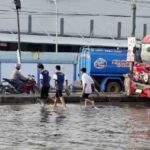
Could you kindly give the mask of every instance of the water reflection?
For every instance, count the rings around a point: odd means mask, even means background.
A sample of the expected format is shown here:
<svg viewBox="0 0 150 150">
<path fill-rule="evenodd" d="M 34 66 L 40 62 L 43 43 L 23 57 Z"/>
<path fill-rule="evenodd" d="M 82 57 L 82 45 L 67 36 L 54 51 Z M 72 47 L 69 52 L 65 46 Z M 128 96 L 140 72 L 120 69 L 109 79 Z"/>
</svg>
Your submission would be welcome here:
<svg viewBox="0 0 150 150">
<path fill-rule="evenodd" d="M 44 122 L 47 123 L 49 118 L 50 113 L 46 107 L 41 107 L 41 111 L 40 109 L 41 114 L 41 118 L 40 122 Z"/>
<path fill-rule="evenodd" d="M 10 105 L 10 108 L 14 111 L 19 111 L 23 109 L 24 108 L 20 105 Z"/>
<path fill-rule="evenodd" d="M 132 144 L 132 147 L 134 147 L 134 149 L 138 149 L 139 150 L 139 149 L 143 150 L 147 149 L 150 145 L 148 141 L 150 140 L 150 117 L 148 112 L 150 107 L 148 106 L 150 105 L 147 105 L 139 103 L 140 104 L 136 104 L 136 108 L 135 106 L 132 106 L 135 104 L 130 104 L 130 107 L 132 107 L 132 109 L 130 109 L 130 117 L 128 121 L 128 125 L 130 129 L 130 138 L 131 138 L 130 140 Z"/>
<path fill-rule="evenodd" d="M 147 138 L 145 139 L 149 138 L 150 140 L 150 130 L 146 130 L 148 131 L 136 131 L 132 132 L 132 136 L 138 138 Z"/>
<path fill-rule="evenodd" d="M 56 117 L 56 118 L 55 122 L 56 120 L 56 125 L 62 125 L 64 120 L 64 119 L 67 117 L 62 114 L 58 114 Z"/>
<path fill-rule="evenodd" d="M 129 104 L 125 103 L 117 104 L 110 104 L 102 104 L 99 106 L 99 110 L 85 110 L 83 106 L 70 104 L 68 112 L 57 111 L 59 112 L 52 112 L 49 106 L 43 107 L 37 104 L 31 105 L 12 105 L 0 106 L 0 115 L 1 113 L 0 122 L 0 149 L 15 150 L 30 150 L 38 149 L 42 150 L 55 149 L 68 150 L 72 149 L 73 150 L 83 150 L 87 149 L 92 150 L 117 150 L 115 149 L 124 150 L 148 150 L 150 146 L 150 117 L 149 113 L 150 107 L 146 104 L 134 104 L 136 103 Z"/>
</svg>

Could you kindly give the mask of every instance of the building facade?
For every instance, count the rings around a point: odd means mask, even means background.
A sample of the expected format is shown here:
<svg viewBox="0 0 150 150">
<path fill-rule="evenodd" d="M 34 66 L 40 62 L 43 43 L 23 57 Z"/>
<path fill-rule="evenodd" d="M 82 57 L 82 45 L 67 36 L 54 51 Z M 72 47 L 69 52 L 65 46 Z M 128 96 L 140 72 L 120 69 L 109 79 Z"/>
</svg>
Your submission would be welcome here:
<svg viewBox="0 0 150 150">
<path fill-rule="evenodd" d="M 132 0 L 65 0 L 27 0 L 25 1 L 21 0 L 20 20 L 21 40 L 21 46 L 23 51 L 48 51 L 52 52 L 55 51 L 55 44 L 58 43 L 58 47 L 60 52 L 79 52 L 80 47 L 84 46 L 117 47 L 127 47 L 127 37 L 131 36 L 132 28 Z M 15 6 L 11 0 L 1 1 L 0 10 L 0 50 L 17 50 L 17 20 Z M 150 32 L 150 17 L 149 12 L 150 2 L 146 0 L 137 0 L 136 5 L 136 31 L 135 33 L 136 39 L 140 41 L 144 36 Z"/>
</svg>

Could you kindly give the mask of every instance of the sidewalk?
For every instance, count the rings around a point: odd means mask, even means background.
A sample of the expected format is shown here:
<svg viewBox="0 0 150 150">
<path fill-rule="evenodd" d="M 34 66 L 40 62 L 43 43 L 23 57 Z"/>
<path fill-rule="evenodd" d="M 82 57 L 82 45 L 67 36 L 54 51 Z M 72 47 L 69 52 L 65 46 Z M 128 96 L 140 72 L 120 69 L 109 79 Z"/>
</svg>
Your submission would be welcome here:
<svg viewBox="0 0 150 150">
<path fill-rule="evenodd" d="M 150 104 L 150 99 L 143 97 L 141 97 L 137 95 L 126 96 L 123 94 L 115 94 L 105 93 L 101 93 L 100 97 L 98 97 L 95 95 L 91 95 L 90 97 L 95 100 L 95 102 L 127 102 L 149 102 Z M 38 99 L 39 95 L 20 94 L 10 94 L 8 95 L 0 95 L 0 102 L 1 106 L 3 104 L 33 104 L 37 102 L 37 97 Z M 72 92 L 70 96 L 67 96 L 64 92 L 64 97 L 66 101 L 66 103 L 79 103 L 81 100 L 81 92 L 74 92 L 73 94 Z M 49 93 L 50 97 L 52 97 L 56 94 L 52 93 Z"/>
</svg>

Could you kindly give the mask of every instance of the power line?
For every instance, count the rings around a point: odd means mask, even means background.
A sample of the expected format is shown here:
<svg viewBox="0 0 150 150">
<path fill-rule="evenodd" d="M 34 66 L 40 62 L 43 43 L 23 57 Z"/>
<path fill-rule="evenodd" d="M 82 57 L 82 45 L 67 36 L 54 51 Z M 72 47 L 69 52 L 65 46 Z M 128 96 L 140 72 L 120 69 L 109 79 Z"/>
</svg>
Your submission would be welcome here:
<svg viewBox="0 0 150 150">
<path fill-rule="evenodd" d="M 113 14 L 115 15 L 111 14 L 113 15 L 108 14 L 92 13 L 83 13 L 70 11 L 66 12 L 68 11 L 64 12 L 58 12 L 58 15 L 67 16 L 102 16 L 117 17 L 130 17 L 132 16 Z M 40 15 L 42 16 L 43 14 L 43 16 L 46 15 L 54 15 L 56 14 L 55 10 L 47 11 L 43 12 L 35 11 L 33 10 L 35 9 L 33 6 L 32 10 L 34 11 L 27 10 L 22 10 L 21 13 L 22 14 Z M 130 5 L 131 5 L 131 0 L 104 0 L 107 1 L 117 3 L 125 4 Z M 145 1 L 139 0 L 136 2 L 141 4 L 140 5 L 141 7 L 150 8 L 150 7 L 146 6 L 148 5 L 144 6 L 142 5 L 145 4 L 150 4 L 150 2 L 149 1 Z M 6 14 L 11 13 L 16 13 L 15 9 L 13 10 L 12 11 L 12 7 L 10 11 L 10 9 L 6 9 L 0 10 L 1 13 L 2 11 L 4 15 L 4 11 Z M 138 17 L 149 18 L 149 16 L 144 15 L 146 16 L 140 16 Z M 31 8 L 29 7 L 24 7 L 27 8 Z M 9 5 L 8 7 L 10 8 Z M 41 10 L 43 9 L 38 9 Z"/>
<path fill-rule="evenodd" d="M 129 18 L 132 16 L 128 15 L 98 15 L 102 17 L 104 16 L 106 17 L 117 18 Z M 39 19 L 51 18 L 49 16 L 51 15 L 47 16 L 49 15 L 46 15 L 35 14 L 31 16 L 33 16 L 33 18 L 41 18 Z M 10 18 L 12 17 L 0 17 L 0 19 L 6 20 L 9 19 L 17 19 L 14 17 Z M 150 15 L 148 16 L 140 15 L 135 17 L 140 18 L 148 18 L 149 20 L 150 16 Z M 19 16 L 22 18 L 20 19 L 26 18 L 28 17 Z M 25 15 L 24 13 L 23 15 Z M 71 14 L 70 16 L 72 16 Z M 73 16 L 75 16 L 74 14 Z"/>
</svg>

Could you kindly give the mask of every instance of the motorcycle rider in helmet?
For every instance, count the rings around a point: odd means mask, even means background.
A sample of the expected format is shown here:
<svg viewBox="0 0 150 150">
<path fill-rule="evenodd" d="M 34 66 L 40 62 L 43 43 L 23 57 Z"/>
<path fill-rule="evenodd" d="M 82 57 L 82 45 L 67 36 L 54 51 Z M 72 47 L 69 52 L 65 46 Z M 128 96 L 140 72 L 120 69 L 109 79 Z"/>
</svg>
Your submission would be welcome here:
<svg viewBox="0 0 150 150">
<path fill-rule="evenodd" d="M 13 72 L 11 80 L 14 86 L 17 90 L 22 92 L 21 89 L 22 84 L 29 79 L 25 77 L 21 74 L 20 68 L 21 70 L 21 65 L 20 64 L 16 64 L 15 66 L 15 70 Z"/>
</svg>

